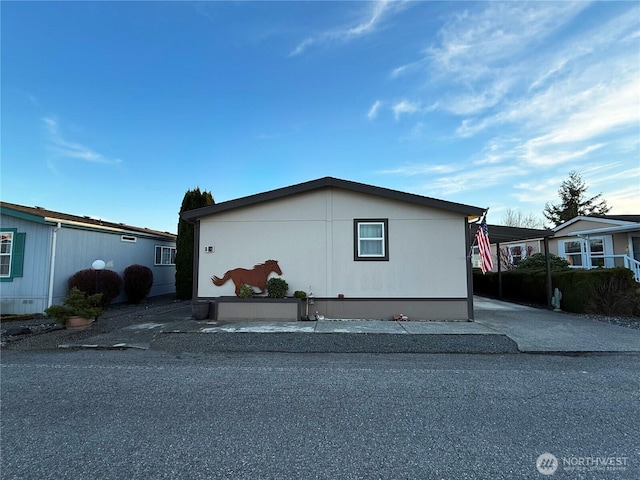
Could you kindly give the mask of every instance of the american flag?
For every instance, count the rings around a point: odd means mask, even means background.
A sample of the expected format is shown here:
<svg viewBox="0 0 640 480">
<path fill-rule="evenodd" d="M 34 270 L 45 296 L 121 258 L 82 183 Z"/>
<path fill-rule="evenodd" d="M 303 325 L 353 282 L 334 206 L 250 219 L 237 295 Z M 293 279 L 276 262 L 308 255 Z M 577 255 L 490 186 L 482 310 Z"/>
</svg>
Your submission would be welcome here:
<svg viewBox="0 0 640 480">
<path fill-rule="evenodd" d="M 483 217 L 479 227 L 476 234 L 476 239 L 478 246 L 479 253 L 480 257 L 481 269 L 484 275 L 488 271 L 492 270 L 493 266 L 491 256 L 491 249 L 488 234 L 488 230 L 486 222 L 486 217 Z"/>
</svg>

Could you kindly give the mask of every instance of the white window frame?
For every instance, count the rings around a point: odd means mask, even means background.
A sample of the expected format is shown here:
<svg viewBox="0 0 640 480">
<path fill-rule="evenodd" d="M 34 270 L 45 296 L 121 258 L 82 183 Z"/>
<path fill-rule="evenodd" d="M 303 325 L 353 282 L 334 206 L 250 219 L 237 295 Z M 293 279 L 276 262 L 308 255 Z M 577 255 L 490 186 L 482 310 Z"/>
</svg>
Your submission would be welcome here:
<svg viewBox="0 0 640 480">
<path fill-rule="evenodd" d="M 0 278 L 11 278 L 11 269 L 13 257 L 13 249 L 15 237 L 15 232 L 9 231 L 0 231 L 1 238 L 0 257 L 4 258 L 8 258 L 8 271 L 5 273 L 0 270 Z M 8 242 L 8 252 L 2 251 Z M 9 241 L 5 244 L 5 236 L 10 237 Z"/>
<path fill-rule="evenodd" d="M 558 255 L 568 261 L 570 268 L 576 268 L 587 269 L 603 267 L 608 268 L 613 266 L 613 258 L 606 258 L 613 254 L 612 247 L 612 241 L 610 236 L 606 236 L 580 237 L 576 237 L 559 240 L 558 247 Z M 580 246 L 580 252 L 566 252 L 566 245 L 570 243 L 578 243 Z M 591 245 L 595 242 L 602 242 L 602 252 L 592 252 Z M 575 265 L 570 257 L 575 257 L 579 256 L 581 264 Z"/>
<path fill-rule="evenodd" d="M 176 247 L 159 245 L 156 245 L 154 251 L 154 265 L 161 266 L 170 266 L 175 264 Z M 165 257 L 165 251 L 169 249 L 169 261 L 167 262 L 164 261 Z M 158 251 L 160 248 L 160 262 L 158 262 Z"/>
<path fill-rule="evenodd" d="M 354 219 L 354 261 L 389 261 L 388 219 Z M 379 241 L 381 244 L 381 254 L 362 254 L 361 241 Z M 371 225 L 381 226 L 381 237 L 361 237 L 360 226 Z"/>
<path fill-rule="evenodd" d="M 515 266 L 527 257 L 526 244 L 513 244 L 511 245 L 507 245 L 507 248 L 509 264 Z M 520 248 L 520 253 L 518 261 L 515 261 L 516 256 L 514 254 L 513 250 L 517 249 L 515 248 Z"/>
</svg>

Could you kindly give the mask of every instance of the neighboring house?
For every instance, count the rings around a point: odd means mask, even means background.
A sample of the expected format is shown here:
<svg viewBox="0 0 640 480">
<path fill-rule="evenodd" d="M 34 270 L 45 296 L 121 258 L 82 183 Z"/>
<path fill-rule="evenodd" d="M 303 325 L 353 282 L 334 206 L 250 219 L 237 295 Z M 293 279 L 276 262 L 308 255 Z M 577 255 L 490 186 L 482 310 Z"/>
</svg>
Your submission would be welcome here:
<svg viewBox="0 0 640 480">
<path fill-rule="evenodd" d="M 586 269 L 602 267 L 610 268 L 620 266 L 631 269 L 634 273 L 636 280 L 640 282 L 640 215 L 604 215 L 600 216 L 578 216 L 554 228 L 553 235 L 549 240 L 549 251 L 567 260 L 572 268 L 581 268 Z M 541 238 L 523 241 L 500 243 L 501 254 L 515 265 L 522 258 L 535 253 L 544 253 Z"/>
<path fill-rule="evenodd" d="M 74 273 L 90 267 L 95 260 L 100 259 L 106 262 L 106 268 L 115 271 L 122 276 L 125 268 L 133 264 L 145 265 L 153 271 L 154 281 L 150 296 L 175 293 L 175 235 L 168 233 L 51 211 L 38 207 L 28 207 L 0 201 L 0 226 L 1 238 L 0 261 L 0 307 L 3 314 L 39 313 L 52 304 L 59 304 L 68 292 L 67 281 Z M 124 293 L 114 301 L 125 301 Z"/>
<path fill-rule="evenodd" d="M 284 279 L 289 283 L 289 294 L 302 289 L 316 298 L 312 309 L 329 318 L 388 318 L 401 313 L 412 319 L 437 320 L 466 320 L 473 317 L 471 264 L 468 257 L 471 241 L 469 223 L 483 214 L 483 209 L 329 177 L 184 212 L 181 217 L 195 224 L 195 250 L 194 295 L 200 302 L 234 295 L 235 285 L 230 281 L 218 286 L 213 283 L 212 276 L 222 277 L 227 271 L 239 268 L 251 268 L 270 259 L 277 260 Z"/>
</svg>

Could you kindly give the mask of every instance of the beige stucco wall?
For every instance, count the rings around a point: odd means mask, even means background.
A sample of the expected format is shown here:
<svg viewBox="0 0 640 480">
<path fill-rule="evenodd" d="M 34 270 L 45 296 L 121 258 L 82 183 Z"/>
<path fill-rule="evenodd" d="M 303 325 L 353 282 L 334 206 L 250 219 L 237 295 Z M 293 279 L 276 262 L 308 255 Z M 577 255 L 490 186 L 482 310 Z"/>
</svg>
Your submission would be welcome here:
<svg viewBox="0 0 640 480">
<path fill-rule="evenodd" d="M 234 286 L 231 281 L 219 288 L 210 281 L 213 274 L 221 278 L 227 270 L 239 267 L 249 268 L 268 259 L 278 260 L 291 295 L 295 290 L 312 291 L 316 297 L 337 297 L 339 293 L 352 298 L 467 298 L 465 232 L 465 221 L 462 215 L 338 189 L 325 189 L 217 214 L 200 220 L 200 259 L 198 283 L 198 297 L 234 296 Z M 353 222 L 354 218 L 389 218 L 389 261 L 353 261 Z M 216 253 L 203 253 L 206 246 L 213 246 Z"/>
</svg>

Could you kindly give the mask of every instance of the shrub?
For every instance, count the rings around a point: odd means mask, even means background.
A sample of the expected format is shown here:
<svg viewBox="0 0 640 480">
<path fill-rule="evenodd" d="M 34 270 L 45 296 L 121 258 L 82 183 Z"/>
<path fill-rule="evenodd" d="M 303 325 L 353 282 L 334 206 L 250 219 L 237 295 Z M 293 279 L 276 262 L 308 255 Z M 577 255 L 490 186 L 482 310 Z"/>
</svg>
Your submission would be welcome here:
<svg viewBox="0 0 640 480">
<path fill-rule="evenodd" d="M 305 291 L 297 290 L 294 293 L 294 298 L 306 299 L 307 297 L 307 295 Z"/>
<path fill-rule="evenodd" d="M 241 298 L 249 298 L 253 297 L 254 293 L 255 293 L 252 287 L 246 284 L 242 284 L 240 288 L 238 297 Z"/>
<path fill-rule="evenodd" d="M 150 268 L 143 265 L 135 264 L 128 267 L 124 271 L 124 291 L 127 297 L 127 301 L 132 304 L 138 304 L 148 296 L 153 284 L 153 273 Z"/>
<path fill-rule="evenodd" d="M 101 270 L 98 278 L 98 271 L 91 269 L 86 269 L 77 272 L 69 278 L 68 283 L 69 290 L 75 287 L 87 295 L 92 295 L 98 293 L 102 293 L 102 298 L 99 305 L 103 308 L 107 307 L 113 300 L 119 296 L 123 282 L 120 276 L 117 272 L 110 270 Z"/>
<path fill-rule="evenodd" d="M 592 313 L 608 315 L 616 315 L 631 316 L 638 311 L 640 304 L 640 296 L 636 282 L 634 281 L 632 272 L 627 269 L 620 268 L 616 269 L 612 269 L 612 273 L 608 278 L 604 278 L 600 283 L 595 286 L 591 295 L 586 302 L 585 309 L 586 313 Z"/>
<path fill-rule="evenodd" d="M 546 256 L 541 253 L 536 253 L 524 259 L 517 264 L 516 269 L 520 270 L 525 269 L 546 269 Z M 567 270 L 570 268 L 568 262 L 563 258 L 549 253 L 550 261 L 550 266 L 552 271 L 561 270 Z"/>
<path fill-rule="evenodd" d="M 286 294 L 288 290 L 288 286 L 287 282 L 280 278 L 274 278 L 269 279 L 266 286 L 268 291 L 268 298 L 285 298 Z"/>
<path fill-rule="evenodd" d="M 43 311 L 48 316 L 56 319 L 59 323 L 66 324 L 68 319 L 73 316 L 76 316 L 88 319 L 98 318 L 104 311 L 98 306 L 102 295 L 100 294 L 87 295 L 81 291 L 77 287 L 73 287 L 63 302 L 63 305 L 52 305 Z"/>
<path fill-rule="evenodd" d="M 552 287 L 560 289 L 562 296 L 561 309 L 574 313 L 596 313 L 612 315 L 628 315 L 637 314 L 640 309 L 640 292 L 631 270 L 621 267 L 609 269 L 601 268 L 588 270 L 576 269 L 556 270 L 552 272 Z M 535 268 L 527 269 L 516 268 L 502 273 L 502 297 L 507 300 L 543 305 L 547 305 L 546 278 L 546 269 Z M 498 297 L 498 275 L 494 273 L 481 274 L 479 270 L 474 272 L 474 293 Z"/>
</svg>

